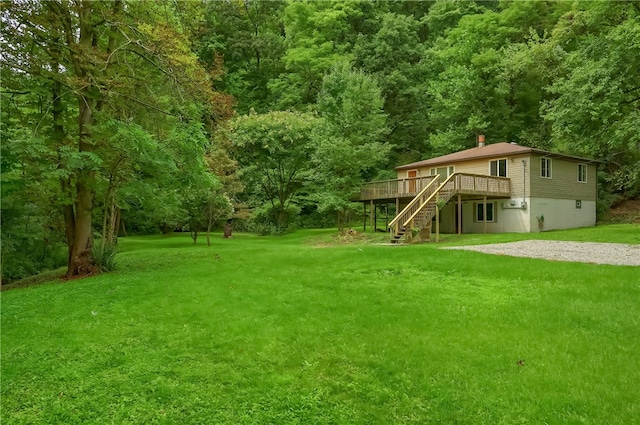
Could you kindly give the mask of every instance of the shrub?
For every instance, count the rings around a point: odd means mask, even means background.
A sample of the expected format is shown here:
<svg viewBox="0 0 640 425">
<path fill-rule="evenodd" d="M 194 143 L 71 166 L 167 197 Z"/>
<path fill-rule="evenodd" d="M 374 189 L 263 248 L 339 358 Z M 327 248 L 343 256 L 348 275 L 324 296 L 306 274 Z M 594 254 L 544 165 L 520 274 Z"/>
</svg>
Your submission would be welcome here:
<svg viewBox="0 0 640 425">
<path fill-rule="evenodd" d="M 92 258 L 93 262 L 96 266 L 100 272 L 108 272 L 114 270 L 116 266 L 115 261 L 115 257 L 117 253 L 117 246 L 112 244 L 106 244 L 103 248 L 101 241 L 95 243 L 92 249 Z"/>
</svg>

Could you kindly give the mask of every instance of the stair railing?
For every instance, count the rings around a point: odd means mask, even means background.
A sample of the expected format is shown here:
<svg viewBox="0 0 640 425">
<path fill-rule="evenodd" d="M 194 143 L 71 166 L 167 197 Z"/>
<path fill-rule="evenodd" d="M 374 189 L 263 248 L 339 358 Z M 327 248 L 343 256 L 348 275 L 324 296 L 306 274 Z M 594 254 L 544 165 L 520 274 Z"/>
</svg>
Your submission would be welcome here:
<svg viewBox="0 0 640 425">
<path fill-rule="evenodd" d="M 454 186 L 449 191 L 446 196 L 441 198 L 446 204 L 456 191 L 457 174 L 453 173 L 444 182 L 427 197 L 424 201 L 420 203 L 420 207 L 414 210 L 411 214 L 403 223 L 403 228 L 410 224 L 423 209 L 426 206 L 432 201 L 437 202 L 442 190 L 448 185 L 452 184 Z M 432 217 L 424 217 L 428 222 Z M 407 207 L 403 212 L 409 208 Z"/>
<path fill-rule="evenodd" d="M 393 229 L 393 234 L 398 236 L 400 229 L 400 223 L 405 223 L 406 218 L 412 215 L 417 211 L 419 211 L 424 203 L 424 200 L 431 197 L 438 182 L 440 177 L 438 174 L 436 177 L 427 184 L 401 212 L 397 214 L 395 218 L 389 223 L 388 228 Z M 407 224 L 403 224 L 404 228 Z"/>
</svg>

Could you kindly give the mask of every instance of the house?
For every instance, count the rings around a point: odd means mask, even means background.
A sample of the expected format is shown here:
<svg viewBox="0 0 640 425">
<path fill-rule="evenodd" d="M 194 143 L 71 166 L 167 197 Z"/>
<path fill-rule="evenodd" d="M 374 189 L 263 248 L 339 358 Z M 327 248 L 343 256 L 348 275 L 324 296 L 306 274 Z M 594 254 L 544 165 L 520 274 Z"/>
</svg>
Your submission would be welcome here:
<svg viewBox="0 0 640 425">
<path fill-rule="evenodd" d="M 359 201 L 368 204 L 372 219 L 381 204 L 395 203 L 397 214 L 388 225 L 394 242 L 403 238 L 410 239 L 419 230 L 421 239 L 427 238 L 435 226 L 436 233 L 490 233 L 513 232 L 523 233 L 591 226 L 595 225 L 597 189 L 595 161 L 588 159 L 531 148 L 512 143 L 485 144 L 481 135 L 479 144 L 471 149 L 396 167 L 397 179 L 363 184 Z"/>
</svg>

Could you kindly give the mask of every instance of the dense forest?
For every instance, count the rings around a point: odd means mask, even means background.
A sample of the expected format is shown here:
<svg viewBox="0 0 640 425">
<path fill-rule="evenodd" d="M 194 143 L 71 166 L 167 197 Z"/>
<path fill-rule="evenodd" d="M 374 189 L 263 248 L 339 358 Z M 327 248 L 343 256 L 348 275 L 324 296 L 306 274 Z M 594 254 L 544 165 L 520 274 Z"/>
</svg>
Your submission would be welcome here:
<svg viewBox="0 0 640 425">
<path fill-rule="evenodd" d="M 471 147 L 481 132 L 489 142 L 513 141 L 523 145 L 599 159 L 600 213 L 618 200 L 640 196 L 640 2 L 500 1 L 154 1 L 23 0 L 2 3 L 1 107 L 2 159 L 2 276 L 5 282 L 67 264 L 69 277 L 111 267 L 118 235 L 179 230 L 190 231 L 194 240 L 234 217 L 237 228 L 264 233 L 282 232 L 298 227 L 347 225 L 353 214 L 352 196 L 363 181 L 394 177 L 393 166 Z"/>
</svg>

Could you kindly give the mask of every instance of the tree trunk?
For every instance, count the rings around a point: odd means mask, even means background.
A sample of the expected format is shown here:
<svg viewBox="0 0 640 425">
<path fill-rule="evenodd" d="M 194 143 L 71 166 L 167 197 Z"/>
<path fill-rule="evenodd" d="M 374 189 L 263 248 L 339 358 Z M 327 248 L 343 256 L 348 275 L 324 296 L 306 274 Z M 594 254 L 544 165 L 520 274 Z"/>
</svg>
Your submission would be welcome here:
<svg viewBox="0 0 640 425">
<path fill-rule="evenodd" d="M 73 242 L 75 238 L 75 214 L 73 209 L 73 205 L 63 205 L 63 210 L 65 227 L 65 231 L 68 255 L 68 272 L 71 268 L 72 252 Z M 61 184 L 62 190 L 65 195 L 69 194 L 70 197 L 70 184 L 69 179 L 61 179 Z"/>
<path fill-rule="evenodd" d="M 109 201 L 110 197 L 108 193 L 104 200 L 103 211 L 103 217 L 102 230 L 100 248 L 100 253 L 103 255 L 107 239 L 107 226 L 109 219 Z"/>
<path fill-rule="evenodd" d="M 77 184 L 76 215 L 74 237 L 71 249 L 71 256 L 67 272 L 67 276 L 86 275 L 91 274 L 95 270 L 91 253 L 92 245 L 92 216 L 93 192 L 84 182 L 80 181 Z"/>
<path fill-rule="evenodd" d="M 66 276 L 86 275 L 91 274 L 95 269 L 91 253 L 93 243 L 92 234 L 92 216 L 94 193 L 95 171 L 89 170 L 81 170 L 78 175 L 76 186 L 75 217 L 75 229 L 70 261 Z M 90 126 L 93 122 L 93 112 L 92 107 L 95 103 L 87 96 L 78 94 L 79 112 L 78 120 L 79 126 L 79 152 L 91 152 L 93 148 L 90 139 Z"/>
<path fill-rule="evenodd" d="M 60 184 L 63 201 L 62 209 L 65 226 L 65 233 L 68 250 L 68 266 L 71 266 L 72 251 L 72 247 L 75 236 L 75 215 L 72 201 L 73 197 L 71 182 L 70 177 L 64 177 L 60 179 Z M 63 124 L 64 120 L 64 106 L 60 95 L 61 91 L 61 84 L 57 81 L 53 81 L 52 96 L 53 142 L 57 144 L 62 144 L 65 136 L 64 128 Z M 52 69 L 57 69 L 59 64 L 56 61 L 52 62 Z M 58 168 L 62 168 L 62 163 L 59 157 Z"/>
<path fill-rule="evenodd" d="M 104 200 L 103 213 L 102 238 L 100 248 L 102 254 L 106 248 L 115 244 L 117 239 L 117 234 L 119 223 L 119 209 L 116 207 L 115 194 L 111 187 L 107 192 Z"/>
<path fill-rule="evenodd" d="M 121 218 L 121 213 L 119 213 L 119 218 L 121 225 L 122 232 L 125 237 L 127 237 L 128 236 L 126 230 L 125 223 L 124 219 Z"/>
<path fill-rule="evenodd" d="M 214 220 L 213 220 L 211 208 L 208 209 L 209 216 L 207 224 L 206 236 L 207 244 L 209 247 L 211 245 L 210 240 L 210 232 L 213 225 Z"/>
<path fill-rule="evenodd" d="M 232 224 L 228 222 L 227 222 L 224 227 L 223 239 L 224 238 L 231 238 L 232 236 Z"/>
<path fill-rule="evenodd" d="M 91 253 L 92 245 L 92 215 L 94 195 L 95 172 L 90 169 L 83 169 L 77 174 L 75 201 L 75 215 L 73 225 L 73 238 L 67 242 L 71 244 L 67 276 L 87 275 L 95 270 Z M 91 18 L 91 3 L 87 1 L 77 3 L 79 38 L 75 41 L 76 32 L 71 24 L 71 16 L 68 3 L 63 3 L 59 11 L 62 23 L 64 22 L 67 47 L 73 52 L 72 63 L 76 77 L 82 80 L 91 81 L 91 64 L 86 61 L 82 53 L 91 51 L 95 47 L 93 22 Z M 78 105 L 78 149 L 80 153 L 93 151 L 93 145 L 91 141 L 90 126 L 94 123 L 93 115 L 96 104 L 95 100 L 98 96 L 95 88 L 88 84 L 76 93 Z M 67 235 L 71 235 L 71 230 L 67 228 Z M 67 220 L 67 225 L 73 224 Z"/>
<path fill-rule="evenodd" d="M 121 209 L 117 207 L 116 206 L 115 211 L 116 219 L 115 217 L 112 233 L 112 243 L 116 245 L 117 245 L 121 219 Z"/>
<path fill-rule="evenodd" d="M 342 211 L 338 211 L 337 216 L 337 223 L 338 229 L 341 235 L 343 235 L 345 234 L 344 225 L 344 215 L 345 217 L 344 211 L 340 210 Z"/>
</svg>

